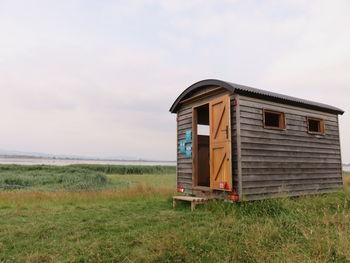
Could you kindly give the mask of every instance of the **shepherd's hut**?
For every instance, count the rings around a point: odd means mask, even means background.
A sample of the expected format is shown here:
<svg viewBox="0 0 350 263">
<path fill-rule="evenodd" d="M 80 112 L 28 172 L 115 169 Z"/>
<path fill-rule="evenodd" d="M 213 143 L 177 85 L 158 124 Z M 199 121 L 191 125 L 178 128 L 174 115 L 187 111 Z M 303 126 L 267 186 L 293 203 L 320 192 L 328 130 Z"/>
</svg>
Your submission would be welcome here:
<svg viewBox="0 0 350 263">
<path fill-rule="evenodd" d="M 197 82 L 189 87 L 181 93 L 170 108 L 170 113 L 177 113 L 177 190 L 190 196 L 215 198 L 238 201 L 255 200 L 279 196 L 295 196 L 331 192 L 342 186 L 342 170 L 338 115 L 342 115 L 344 111 L 336 107 L 219 80 L 210 79 Z"/>
</svg>

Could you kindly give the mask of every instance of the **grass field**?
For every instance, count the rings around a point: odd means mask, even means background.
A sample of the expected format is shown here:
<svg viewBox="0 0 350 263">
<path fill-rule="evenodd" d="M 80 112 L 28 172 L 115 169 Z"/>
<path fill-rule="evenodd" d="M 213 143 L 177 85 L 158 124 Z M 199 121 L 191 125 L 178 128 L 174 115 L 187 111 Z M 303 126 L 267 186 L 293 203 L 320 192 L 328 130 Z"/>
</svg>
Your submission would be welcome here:
<svg viewBox="0 0 350 263">
<path fill-rule="evenodd" d="M 350 172 L 343 172 L 344 180 L 345 185 L 346 185 L 350 186 Z"/>
<path fill-rule="evenodd" d="M 166 175 L 175 173 L 175 167 L 167 166 L 137 166 L 115 165 L 78 165 L 60 166 L 38 165 L 29 166 L 13 165 L 0 165 L 0 188 L 12 189 L 29 188 L 44 190 L 60 190 L 58 189 L 74 190 L 95 189 L 110 186 L 114 183 L 129 182 L 121 178 L 119 179 L 108 177 L 107 174 L 130 175 L 147 175 L 151 174 Z M 144 179 L 144 183 L 147 183 L 149 176 L 139 177 Z"/>
<path fill-rule="evenodd" d="M 112 185 L 123 182 L 131 183 L 120 188 L 97 191 L 58 191 L 4 190 L 0 191 L 0 262 L 350 262 L 350 191 L 347 186 L 342 192 L 332 194 L 286 199 L 281 199 L 235 204 L 212 202 L 198 208 L 195 212 L 191 212 L 187 204 L 180 205 L 174 210 L 171 205 L 171 198 L 175 184 L 175 176 L 173 168 L 167 168 L 163 171 L 150 169 L 147 173 L 139 170 L 138 174 L 127 173 L 118 168 L 109 169 L 101 167 L 88 169 L 79 167 L 86 170 L 75 174 L 93 174 L 97 173 L 107 178 L 101 185 Z M 19 177 L 29 171 L 24 167 L 9 167 L 3 170 L 0 165 L 0 178 L 5 173 L 12 173 Z M 45 167 L 54 177 L 65 172 L 69 175 L 71 167 L 59 168 Z M 350 176 L 346 174 L 345 179 L 350 186 Z M 55 182 L 50 185 L 59 189 L 59 183 Z M 62 188 L 67 186 L 62 181 Z"/>
</svg>

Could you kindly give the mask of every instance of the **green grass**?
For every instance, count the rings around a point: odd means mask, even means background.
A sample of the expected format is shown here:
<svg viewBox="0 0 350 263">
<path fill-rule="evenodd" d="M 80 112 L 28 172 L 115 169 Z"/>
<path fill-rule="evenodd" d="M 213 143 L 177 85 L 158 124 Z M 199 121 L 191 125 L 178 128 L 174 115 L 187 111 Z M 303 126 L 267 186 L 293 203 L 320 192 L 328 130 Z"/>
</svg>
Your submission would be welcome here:
<svg viewBox="0 0 350 263">
<path fill-rule="evenodd" d="M 175 170 L 175 167 L 169 166 L 139 166 L 113 165 L 78 165 L 60 166 L 38 165 L 29 166 L 13 165 L 0 165 L 0 189 L 9 189 L 20 188 L 20 186 L 32 187 L 36 189 L 52 190 L 53 189 L 86 189 L 99 188 L 111 185 L 114 182 L 107 177 L 108 174 L 130 175 L 143 175 L 147 174 L 162 175 L 174 174 Z M 113 180 L 120 184 L 122 180 Z M 145 180 L 152 177 L 144 176 Z M 129 182 L 131 180 L 123 180 Z"/>
<path fill-rule="evenodd" d="M 126 182 L 131 183 L 131 186 L 135 185 L 133 184 L 151 186 L 155 188 L 159 188 L 170 189 L 174 190 L 176 187 L 176 181 L 175 174 L 163 175 L 156 174 L 138 175 L 123 175 L 111 174 L 113 175 L 108 175 L 109 181 L 113 184 L 117 184 Z"/>
<path fill-rule="evenodd" d="M 209 203 L 192 212 L 187 204 L 180 204 L 176 209 L 172 209 L 171 198 L 175 184 L 175 173 L 166 175 L 156 174 L 123 175 L 113 174 L 106 175 L 111 183 L 130 181 L 135 182 L 126 188 L 101 191 L 68 192 L 24 191 L 0 191 L 0 262 L 299 262 L 350 262 L 350 190 L 346 187 L 343 192 L 314 196 L 269 200 L 237 204 L 218 202 Z"/>
<path fill-rule="evenodd" d="M 108 174 L 169 174 L 173 174 L 176 170 L 176 166 L 156 166 L 118 165 L 109 165 L 87 164 L 80 164 L 63 166 L 41 165 L 17 165 L 11 164 L 7 165 L 1 164 L 0 167 L 0 174 L 5 171 L 21 172 L 26 171 L 40 171 L 61 172 L 81 171 L 91 171 L 100 172 Z"/>
<path fill-rule="evenodd" d="M 79 164 L 77 165 L 71 165 L 71 167 L 75 167 L 85 169 L 92 171 L 103 172 L 103 173 L 112 174 L 163 174 L 161 175 L 173 174 L 177 171 L 175 166 L 163 166 L 155 165 L 157 166 L 133 165 L 108 165 L 86 164 Z M 68 167 L 70 166 L 65 166 Z"/>
<path fill-rule="evenodd" d="M 49 171 L 44 170 L 32 171 L 25 171 L 17 173 L 13 173 L 12 171 L 0 172 L 0 186 L 3 186 L 3 189 L 14 189 L 21 188 L 21 186 L 38 188 L 43 189 L 87 189 L 91 188 L 104 186 L 108 184 L 108 179 L 106 175 L 102 173 L 96 172 L 88 172 L 77 170 L 72 169 L 70 172 L 68 171 L 63 172 L 59 171 L 53 173 Z"/>
</svg>

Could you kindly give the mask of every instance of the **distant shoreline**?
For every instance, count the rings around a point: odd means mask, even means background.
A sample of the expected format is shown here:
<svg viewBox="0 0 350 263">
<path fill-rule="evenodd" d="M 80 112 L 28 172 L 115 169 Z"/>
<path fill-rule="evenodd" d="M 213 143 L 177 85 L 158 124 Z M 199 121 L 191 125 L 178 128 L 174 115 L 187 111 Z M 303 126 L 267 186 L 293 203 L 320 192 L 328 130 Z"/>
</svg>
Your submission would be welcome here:
<svg viewBox="0 0 350 263">
<path fill-rule="evenodd" d="M 343 171 L 349 171 L 350 173 L 350 166 L 342 166 Z"/>
<path fill-rule="evenodd" d="M 149 160 L 141 160 L 143 159 L 135 160 L 109 159 L 86 158 L 54 157 L 47 157 L 25 156 L 18 156 L 0 155 L 0 164 L 8 164 L 31 165 L 55 165 L 60 166 L 76 164 L 90 164 L 113 165 L 150 165 L 172 166 L 176 166 L 176 161 Z M 350 171 L 350 165 L 342 165 L 343 171 Z"/>
<path fill-rule="evenodd" d="M 154 160 L 134 159 L 122 159 L 94 158 L 84 158 L 64 157 L 52 157 L 36 156 L 16 155 L 0 155 L 0 158 L 20 159 L 48 159 L 71 160 L 86 160 L 91 161 L 95 160 L 102 161 L 135 161 L 140 162 L 138 161 L 147 162 L 177 162 L 174 160 L 175 161 L 171 161 L 165 160 L 167 161 L 159 160 Z"/>
<path fill-rule="evenodd" d="M 70 158 L 48 157 L 22 156 L 0 156 L 0 164 L 10 164 L 33 165 L 55 165 L 59 166 L 75 164 L 100 164 L 109 165 L 107 164 L 114 165 L 163 165 L 167 166 L 168 165 L 172 166 L 176 165 L 176 161 L 170 161 L 148 160 L 123 160 L 109 159 L 79 158 Z"/>
</svg>

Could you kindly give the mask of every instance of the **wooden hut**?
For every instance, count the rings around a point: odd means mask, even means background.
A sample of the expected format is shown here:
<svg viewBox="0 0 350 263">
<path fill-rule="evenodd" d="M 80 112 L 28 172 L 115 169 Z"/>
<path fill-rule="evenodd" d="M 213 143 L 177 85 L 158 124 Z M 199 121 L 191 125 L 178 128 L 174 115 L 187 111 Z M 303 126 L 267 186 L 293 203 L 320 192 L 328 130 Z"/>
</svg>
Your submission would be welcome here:
<svg viewBox="0 0 350 263">
<path fill-rule="evenodd" d="M 241 201 L 248 200 L 255 200 L 279 196 L 294 196 L 330 192 L 337 190 L 342 186 L 342 170 L 338 115 L 345 113 L 341 109 L 327 105 L 219 80 L 210 79 L 197 82 L 189 87 L 179 95 L 171 107 L 170 112 L 177 114 L 177 190 L 186 194 L 202 197 L 211 197 Z"/>
</svg>

